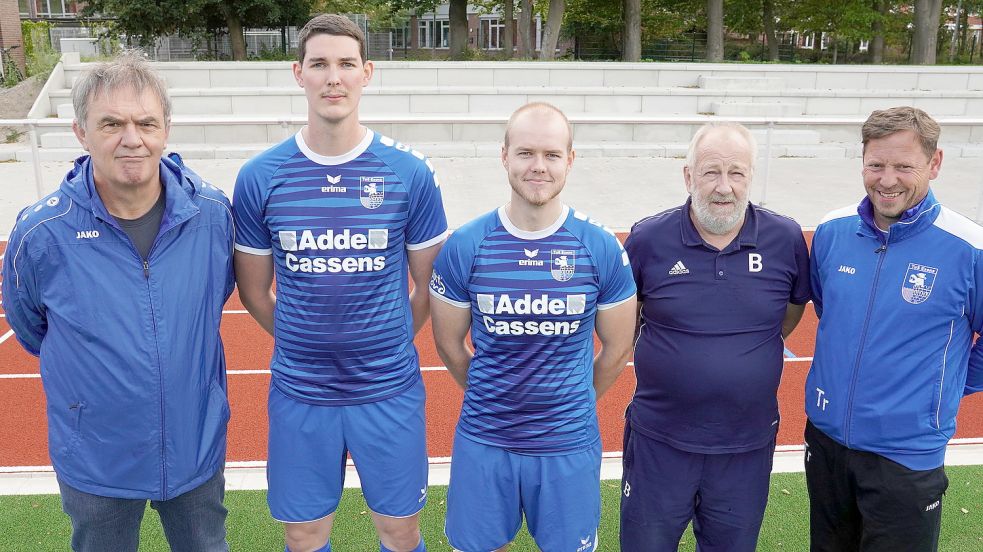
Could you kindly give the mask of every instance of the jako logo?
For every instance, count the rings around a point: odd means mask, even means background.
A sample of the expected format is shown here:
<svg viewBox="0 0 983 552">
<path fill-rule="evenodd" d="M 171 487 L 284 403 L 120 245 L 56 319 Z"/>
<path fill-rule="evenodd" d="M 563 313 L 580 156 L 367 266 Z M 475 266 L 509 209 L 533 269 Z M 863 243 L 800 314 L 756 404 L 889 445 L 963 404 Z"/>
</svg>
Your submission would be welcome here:
<svg viewBox="0 0 983 552">
<path fill-rule="evenodd" d="M 840 272 L 847 273 L 853 275 L 855 274 L 856 270 L 854 267 L 852 267 L 845 265 L 841 265 L 838 270 Z"/>
<path fill-rule="evenodd" d="M 98 230 L 91 230 L 87 231 L 77 231 L 77 239 L 86 239 L 97 238 L 101 235 Z"/>
<path fill-rule="evenodd" d="M 925 509 L 926 512 L 931 511 L 939 507 L 940 505 L 940 500 L 938 500 L 933 503 L 927 506 Z"/>
</svg>

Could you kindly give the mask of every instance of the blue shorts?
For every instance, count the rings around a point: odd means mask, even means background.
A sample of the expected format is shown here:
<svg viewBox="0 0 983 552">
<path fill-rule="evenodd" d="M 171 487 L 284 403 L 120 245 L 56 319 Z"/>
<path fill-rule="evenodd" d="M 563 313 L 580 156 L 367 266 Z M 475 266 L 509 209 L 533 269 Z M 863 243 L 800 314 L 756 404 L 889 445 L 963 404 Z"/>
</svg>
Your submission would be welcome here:
<svg viewBox="0 0 983 552">
<path fill-rule="evenodd" d="M 621 505 L 621 549 L 625 552 L 649 552 L 676 551 L 682 534 L 692 519 L 698 548 L 702 552 L 754 552 L 767 501 L 775 444 L 743 453 L 706 454 L 683 451 L 632 430 L 626 421 L 624 448 Z"/>
<path fill-rule="evenodd" d="M 472 552 L 494 550 L 511 542 L 519 530 L 524 512 L 529 530 L 539 548 L 545 552 L 591 552 L 597 548 L 597 531 L 600 519 L 600 482 L 601 440 L 587 450 L 554 456 L 531 456 L 514 453 L 502 448 L 480 444 L 457 433 L 454 440 L 445 529 L 449 544 L 457 550 Z"/>
<path fill-rule="evenodd" d="M 322 406 L 308 404 L 289 398 L 271 385 L 269 396 L 268 504 L 273 519 L 290 523 L 314 521 L 334 513 L 341 497 L 345 475 L 346 457 L 350 453 L 359 475 L 365 500 L 373 512 L 390 517 L 408 517 L 420 511 L 426 503 L 428 461 L 425 438 L 425 389 L 420 379 L 415 385 L 395 397 L 372 403 L 342 406 Z"/>
</svg>

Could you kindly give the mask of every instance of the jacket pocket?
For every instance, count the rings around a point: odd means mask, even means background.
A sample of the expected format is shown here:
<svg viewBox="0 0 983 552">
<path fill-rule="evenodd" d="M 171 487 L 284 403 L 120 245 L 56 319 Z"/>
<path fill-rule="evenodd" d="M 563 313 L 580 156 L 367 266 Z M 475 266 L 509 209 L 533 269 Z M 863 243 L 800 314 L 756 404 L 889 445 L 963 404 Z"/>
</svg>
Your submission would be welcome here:
<svg viewBox="0 0 983 552">
<path fill-rule="evenodd" d="M 83 415 L 86 405 L 84 402 L 76 402 L 69 405 L 69 419 L 71 423 L 71 430 L 65 443 L 64 452 L 65 456 L 72 456 L 77 453 L 81 445 L 82 439 Z"/>
</svg>

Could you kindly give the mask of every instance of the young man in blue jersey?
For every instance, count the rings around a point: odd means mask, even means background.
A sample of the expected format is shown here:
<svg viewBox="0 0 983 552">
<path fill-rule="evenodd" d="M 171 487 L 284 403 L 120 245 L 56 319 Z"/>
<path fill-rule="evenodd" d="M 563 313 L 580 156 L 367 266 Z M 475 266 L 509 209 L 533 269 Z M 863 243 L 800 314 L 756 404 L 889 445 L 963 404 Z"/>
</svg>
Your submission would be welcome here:
<svg viewBox="0 0 983 552">
<path fill-rule="evenodd" d="M 433 329 L 438 352 L 465 396 L 453 448 L 446 529 L 449 544 L 461 552 L 505 550 L 521 526 L 523 514 L 538 546 L 545 551 L 595 551 L 600 511 L 599 479 L 601 446 L 595 407 L 596 398 L 606 391 L 624 368 L 630 351 L 635 312 L 635 288 L 626 254 L 614 234 L 587 216 L 564 205 L 559 197 L 574 160 L 570 125 L 563 113 L 550 104 L 532 103 L 517 110 L 509 120 L 501 156 L 512 190 L 510 202 L 455 231 L 438 257 L 430 283 L 433 300 Z M 593 341 L 595 329 L 602 348 L 595 356 Z M 464 341 L 470 329 L 474 352 Z"/>
<path fill-rule="evenodd" d="M 685 204 L 637 222 L 626 241 L 640 299 L 639 334 L 635 350 L 636 390 L 626 417 L 621 508 L 621 549 L 627 552 L 676 551 L 682 534 L 692 519 L 699 550 L 706 552 L 754 552 L 764 512 L 779 420 L 777 393 L 783 366 L 783 339 L 797 326 L 809 297 L 808 250 L 799 224 L 748 202 L 756 152 L 754 138 L 744 126 L 734 123 L 711 123 L 700 128 L 691 141 L 683 176 L 689 196 Z"/>
<path fill-rule="evenodd" d="M 308 125 L 294 136 L 246 163 L 238 177 L 233 201 L 238 233 L 235 258 L 237 281 L 243 303 L 258 323 L 275 337 L 269 404 L 268 502 L 273 517 L 283 522 L 289 552 L 328 551 L 334 512 L 341 496 L 347 454 L 354 460 L 383 552 L 425 551 L 417 518 L 426 501 L 428 462 L 425 442 L 424 393 L 413 337 L 429 317 L 428 281 L 434 259 L 446 235 L 447 225 L 432 165 L 423 155 L 360 125 L 357 112 L 361 92 L 372 76 L 373 64 L 364 58 L 364 36 L 346 17 L 322 14 L 302 28 L 293 73 L 308 98 Z"/>
<path fill-rule="evenodd" d="M 810 501 L 811 550 L 816 551 L 937 551 L 941 524 L 941 501 L 948 484 L 943 465 L 947 442 L 954 434 L 960 398 L 983 389 L 983 344 L 974 336 L 983 330 L 983 228 L 939 203 L 929 185 L 941 169 L 943 155 L 937 144 L 941 128 L 926 112 L 909 106 L 873 112 L 862 127 L 863 157 L 862 179 L 868 195 L 858 204 L 829 213 L 818 226 L 812 242 L 812 290 L 819 322 L 814 359 L 806 383 L 806 475 Z"/>
<path fill-rule="evenodd" d="M 41 380 L 46 396 L 49 452 L 61 494 L 62 508 L 72 521 L 71 550 L 78 552 L 137 552 L 147 500 L 158 513 L 171 551 L 227 552 L 224 467 L 229 409 L 226 393 L 225 357 L 219 329 L 224 305 L 233 290 L 233 221 L 229 201 L 220 190 L 202 181 L 176 154 L 164 155 L 172 115 L 165 82 L 139 51 L 127 51 L 110 62 L 94 65 L 77 78 L 72 90 L 73 130 L 88 155 L 79 157 L 57 190 L 20 213 L 3 260 L 2 298 L 7 320 L 27 352 L 40 357 Z"/>
</svg>

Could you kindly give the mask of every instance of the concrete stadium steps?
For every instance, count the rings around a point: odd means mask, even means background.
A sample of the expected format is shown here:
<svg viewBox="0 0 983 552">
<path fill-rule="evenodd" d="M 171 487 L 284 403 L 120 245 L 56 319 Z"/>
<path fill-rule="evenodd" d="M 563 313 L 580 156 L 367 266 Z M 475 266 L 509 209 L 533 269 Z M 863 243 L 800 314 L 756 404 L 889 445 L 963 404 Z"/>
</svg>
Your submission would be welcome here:
<svg viewBox="0 0 983 552">
<path fill-rule="evenodd" d="M 877 109 L 899 105 L 912 105 L 922 108 L 936 116 L 983 116 L 983 90 L 811 90 L 780 88 L 767 90 L 749 89 L 734 89 L 607 87 L 545 88 L 520 85 L 507 87 L 380 87 L 373 84 L 364 90 L 360 111 L 365 114 L 507 114 L 529 101 L 551 102 L 570 114 L 631 115 L 713 114 L 724 116 L 858 116 Z M 305 115 L 307 108 L 303 90 L 295 85 L 288 87 L 169 88 L 175 115 Z M 73 117 L 70 87 L 50 90 L 45 116 Z"/>
</svg>

